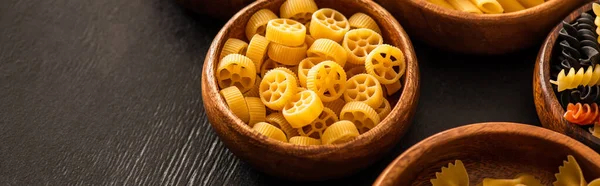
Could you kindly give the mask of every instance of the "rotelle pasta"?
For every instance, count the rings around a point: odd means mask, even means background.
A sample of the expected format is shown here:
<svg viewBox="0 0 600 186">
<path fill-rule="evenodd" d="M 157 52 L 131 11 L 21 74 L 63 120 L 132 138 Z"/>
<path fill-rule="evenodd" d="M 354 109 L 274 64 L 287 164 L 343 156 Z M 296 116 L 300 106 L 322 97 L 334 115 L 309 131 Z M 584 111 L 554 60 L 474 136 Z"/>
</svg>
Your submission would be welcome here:
<svg viewBox="0 0 600 186">
<path fill-rule="evenodd" d="M 249 20 L 246 26 L 246 30 L 245 31 L 247 39 L 250 40 L 256 34 L 263 36 L 265 35 L 267 25 L 270 20 L 278 18 L 277 17 L 271 10 L 265 9 L 261 9 L 252 15 Z"/>
</svg>

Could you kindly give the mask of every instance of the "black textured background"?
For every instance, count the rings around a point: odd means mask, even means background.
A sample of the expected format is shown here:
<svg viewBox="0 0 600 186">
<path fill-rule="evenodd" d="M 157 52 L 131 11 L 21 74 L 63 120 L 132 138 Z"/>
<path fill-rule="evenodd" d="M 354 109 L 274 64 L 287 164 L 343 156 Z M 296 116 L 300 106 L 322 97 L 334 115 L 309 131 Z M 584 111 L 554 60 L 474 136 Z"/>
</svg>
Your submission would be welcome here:
<svg viewBox="0 0 600 186">
<path fill-rule="evenodd" d="M 278 185 L 290 183 L 257 172 L 231 154 L 219 140 L 207 122 L 202 104 L 200 89 L 200 78 L 204 56 L 212 39 L 224 23 L 187 12 L 170 0 L 42 0 L 2 0 L 0 4 L 0 185 L 234 185 Z M 476 122 L 493 121 L 508 121 L 538 124 L 532 97 L 532 75 L 537 48 L 528 49 L 518 53 L 500 56 L 476 56 L 447 53 L 414 41 L 421 70 L 421 99 L 412 127 L 395 150 L 376 164 L 352 177 L 323 183 L 337 183 L 370 185 L 387 164 L 405 149 L 426 137 L 449 128 Z"/>
</svg>

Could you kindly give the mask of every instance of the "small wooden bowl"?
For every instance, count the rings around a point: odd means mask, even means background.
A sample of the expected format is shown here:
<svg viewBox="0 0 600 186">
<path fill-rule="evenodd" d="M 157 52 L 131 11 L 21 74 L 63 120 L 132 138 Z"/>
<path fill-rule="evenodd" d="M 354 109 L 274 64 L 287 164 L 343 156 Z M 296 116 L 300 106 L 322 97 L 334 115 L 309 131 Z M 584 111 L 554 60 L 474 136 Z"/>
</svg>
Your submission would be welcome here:
<svg viewBox="0 0 600 186">
<path fill-rule="evenodd" d="M 551 0 L 541 5 L 521 11 L 502 14 L 496 14 L 478 15 L 440 7 L 423 0 L 375 0 L 390 11 L 405 27 L 410 35 L 431 45 L 447 50 L 464 53 L 487 54 L 500 54 L 512 52 L 538 44 L 553 26 L 571 11 L 576 8 L 592 0 Z"/>
<path fill-rule="evenodd" d="M 563 24 L 557 22 L 558 24 L 548 36 L 541 48 L 535 65 L 533 82 L 534 94 L 534 99 L 537 113 L 542 125 L 546 128 L 565 134 L 582 142 L 598 152 L 600 152 L 600 139 L 594 136 L 588 131 L 579 126 L 570 123 L 563 118 L 565 111 L 560 104 L 550 81 L 551 60 L 554 48 L 557 47 L 556 41 Z M 584 12 L 590 11 L 592 7 L 592 3 L 590 3 L 573 12 L 563 20 L 570 23 L 573 22 Z"/>
<path fill-rule="evenodd" d="M 558 168 L 569 155 L 573 155 L 581 167 L 586 179 L 592 179 L 600 177 L 600 155 L 584 145 L 566 136 L 543 128 L 530 125 L 499 122 L 497 123 L 483 123 L 468 125 L 452 129 L 439 133 L 424 140 L 411 147 L 392 162 L 378 178 L 374 184 L 375 186 L 392 185 L 431 185 L 430 180 L 436 178 L 435 173 L 441 171 L 442 166 L 446 166 L 456 160 L 460 160 L 464 163 L 470 178 L 471 185 L 479 184 L 485 177 L 496 178 L 511 178 L 520 173 L 529 173 L 541 180 L 543 185 L 550 185 L 555 179 L 554 174 L 558 172 Z"/>
<path fill-rule="evenodd" d="M 401 49 L 405 55 L 407 66 L 402 90 L 391 98 L 390 103 L 394 104 L 391 113 L 375 127 L 351 142 L 337 145 L 309 146 L 299 146 L 272 140 L 254 131 L 233 114 L 219 94 L 219 88 L 214 74 L 218 64 L 219 54 L 227 38 L 245 38 L 244 28 L 249 18 L 260 9 L 267 8 L 278 14 L 280 6 L 285 0 L 272 0 L 270 1 L 257 1 L 243 9 L 230 19 L 214 39 L 205 59 L 202 76 L 202 95 L 204 104 L 209 120 L 215 131 L 227 147 L 236 155 L 247 162 L 260 171 L 279 177 L 292 180 L 311 181 L 331 179 L 346 176 L 368 166 L 380 158 L 396 144 L 408 129 L 416 109 L 419 92 L 419 76 L 418 63 L 411 42 L 401 26 L 385 9 L 370 0 L 315 0 L 320 8 L 334 8 L 348 17 L 357 12 L 362 12 L 373 17 L 380 27 L 385 43 L 391 44 Z"/>
</svg>

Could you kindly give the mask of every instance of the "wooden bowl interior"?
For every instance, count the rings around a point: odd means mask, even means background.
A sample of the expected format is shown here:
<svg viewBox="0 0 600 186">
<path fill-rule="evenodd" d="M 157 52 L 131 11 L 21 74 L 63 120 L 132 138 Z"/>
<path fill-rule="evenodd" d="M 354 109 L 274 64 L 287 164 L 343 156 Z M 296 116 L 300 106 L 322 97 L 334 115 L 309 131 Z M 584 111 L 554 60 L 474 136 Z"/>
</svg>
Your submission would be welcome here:
<svg viewBox="0 0 600 186">
<path fill-rule="evenodd" d="M 441 167 L 446 166 L 456 160 L 461 160 L 465 165 L 472 185 L 478 184 L 485 178 L 511 178 L 520 173 L 529 173 L 541 180 L 544 185 L 550 185 L 555 179 L 554 175 L 568 155 L 574 156 L 588 179 L 600 177 L 600 156 L 588 148 L 563 135 L 542 128 L 520 124 L 502 123 L 481 124 L 469 125 L 449 130 L 435 135 L 417 144 L 409 149 L 388 167 L 382 176 L 378 180 L 391 180 L 395 182 L 376 182 L 380 183 L 393 183 L 397 185 L 431 185 L 430 179 L 435 178 L 435 173 L 441 171 Z M 395 168 L 403 170 L 397 171 L 387 171 Z"/>
</svg>

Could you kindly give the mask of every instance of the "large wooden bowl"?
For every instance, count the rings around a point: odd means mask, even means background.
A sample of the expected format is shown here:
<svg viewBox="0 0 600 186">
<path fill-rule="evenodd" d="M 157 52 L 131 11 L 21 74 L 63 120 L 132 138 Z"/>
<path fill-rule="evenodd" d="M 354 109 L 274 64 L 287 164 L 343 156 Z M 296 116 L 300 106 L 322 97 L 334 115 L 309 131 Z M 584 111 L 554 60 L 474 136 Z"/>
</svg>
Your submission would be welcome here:
<svg viewBox="0 0 600 186">
<path fill-rule="evenodd" d="M 442 49 L 464 53 L 487 54 L 502 54 L 533 46 L 540 43 L 556 23 L 566 16 L 569 12 L 591 0 L 551 0 L 541 5 L 526 10 L 504 14 L 486 15 L 479 15 L 443 8 L 430 3 L 425 0 L 375 0 L 385 7 L 403 24 L 410 36 Z"/>
<path fill-rule="evenodd" d="M 556 42 L 560 30 L 563 26 L 558 21 L 556 26 L 548 36 L 541 48 L 536 61 L 533 80 L 534 98 L 537 113 L 542 125 L 547 128 L 567 135 L 574 138 L 587 145 L 598 152 L 600 152 L 600 140 L 584 129 L 576 125 L 568 123 L 563 117 L 565 111 L 561 106 L 550 82 L 551 59 L 553 54 L 554 48 L 559 46 Z M 592 6 L 591 3 L 579 8 L 563 20 L 571 23 L 580 16 L 582 12 L 590 11 Z"/>
<path fill-rule="evenodd" d="M 344 144 L 317 146 L 297 146 L 269 139 L 253 130 L 239 119 L 231 112 L 217 91 L 219 91 L 216 79 L 214 75 L 217 67 L 219 54 L 227 38 L 245 38 L 244 28 L 250 16 L 262 8 L 267 8 L 278 14 L 280 6 L 285 0 L 272 0 L 270 1 L 258 1 L 246 7 L 229 20 L 215 38 L 206 56 L 202 76 L 202 95 L 204 104 L 209 120 L 217 134 L 227 147 L 237 156 L 250 164 L 257 169 L 271 175 L 294 180 L 322 180 L 342 177 L 353 173 L 373 163 L 397 144 L 408 128 L 416 109 L 419 92 L 419 73 L 417 60 L 411 42 L 401 26 L 385 9 L 370 0 L 315 0 L 320 9 L 326 7 L 336 9 L 348 17 L 357 12 L 362 12 L 372 16 L 381 28 L 385 43 L 397 46 L 404 52 L 407 63 L 406 73 L 403 79 L 403 89 L 391 98 L 390 103 L 394 104 L 392 111 L 381 123 L 366 133 L 361 135 L 355 140 Z"/>
<path fill-rule="evenodd" d="M 573 155 L 582 169 L 587 179 L 594 179 L 600 177 L 600 155 L 588 147 L 566 136 L 543 128 L 530 125 L 511 123 L 479 123 L 460 127 L 441 132 L 422 141 L 413 146 L 403 153 L 388 166 L 375 182 L 374 186 L 395 185 L 431 185 L 430 180 L 436 177 L 435 173 L 440 171 L 442 166 L 446 166 L 458 159 L 464 163 L 470 178 L 471 185 L 475 185 L 481 182 L 483 178 L 511 178 L 520 173 L 528 173 L 540 179 L 543 185 L 550 185 L 555 180 L 554 173 L 558 173 L 558 168 L 569 155 Z"/>
</svg>

